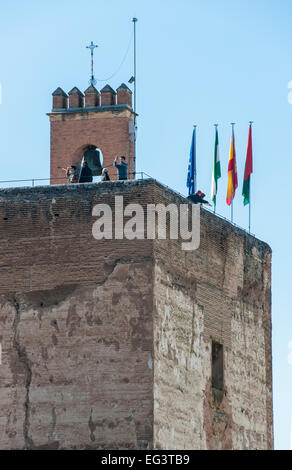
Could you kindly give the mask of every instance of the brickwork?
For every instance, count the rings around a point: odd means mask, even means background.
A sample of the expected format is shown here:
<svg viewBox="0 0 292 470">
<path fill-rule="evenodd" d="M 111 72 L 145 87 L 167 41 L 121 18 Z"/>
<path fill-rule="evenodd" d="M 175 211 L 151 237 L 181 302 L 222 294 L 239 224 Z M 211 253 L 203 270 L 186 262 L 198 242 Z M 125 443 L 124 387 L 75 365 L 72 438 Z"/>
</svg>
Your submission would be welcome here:
<svg viewBox="0 0 292 470">
<path fill-rule="evenodd" d="M 68 99 L 69 98 L 64 96 L 58 95 L 53 97 L 53 109 L 66 109 L 67 107 Z"/>
<path fill-rule="evenodd" d="M 132 100 L 131 92 L 123 83 L 118 90 L 118 104 L 116 104 L 116 92 L 108 85 L 101 90 L 101 94 L 92 86 L 85 91 L 85 97 L 76 86 L 69 93 L 69 108 L 67 108 L 67 98 L 65 92 L 59 87 L 53 94 L 53 107 L 52 112 L 48 113 L 50 120 L 50 172 L 51 184 L 60 184 L 65 177 L 65 172 L 61 169 L 73 165 L 80 167 L 85 149 L 90 145 L 96 146 L 101 151 L 103 158 L 103 167 L 107 167 L 112 180 L 117 180 L 117 172 L 113 165 L 114 157 L 124 155 L 129 166 L 129 178 L 131 179 L 135 170 L 133 125 L 134 113 L 131 106 Z"/>
<path fill-rule="evenodd" d="M 271 449 L 273 445 L 271 350 L 271 252 L 268 246 L 212 214 L 204 212 L 201 217 L 201 240 L 199 249 L 189 253 L 182 253 L 179 241 L 155 241 L 154 248 L 155 269 L 154 278 L 154 448 L 241 449 Z M 211 389 L 211 353 L 212 339 L 224 345 L 224 395 L 218 400 L 218 393 Z M 155 201 L 167 204 L 174 202 L 173 196 L 157 186 L 155 190 Z"/>
<path fill-rule="evenodd" d="M 82 95 L 74 94 L 69 96 L 69 108 L 79 108 L 83 106 L 83 101 L 84 99 Z"/>
<path fill-rule="evenodd" d="M 53 95 L 53 109 L 67 109 L 68 105 L 68 95 L 59 87 L 53 92 L 52 97 Z"/>
<path fill-rule="evenodd" d="M 124 84 L 122 84 L 117 90 L 117 104 L 128 104 L 131 108 L 132 106 L 132 93 L 130 89 Z"/>
<path fill-rule="evenodd" d="M 105 91 L 101 90 L 101 105 L 104 106 L 108 106 L 115 105 L 116 103 L 116 95 L 114 91 Z"/>
<path fill-rule="evenodd" d="M 184 199 L 152 180 L 26 188 L 0 191 L 0 340 L 3 352 L 0 370 L 0 449 L 41 448 L 112 448 L 264 449 L 273 447 L 271 355 L 270 249 L 267 245 L 208 212 L 201 210 L 201 245 L 194 253 L 181 251 L 181 240 L 95 240 L 92 235 L 92 207 L 98 203 L 107 203 L 114 207 L 114 195 L 123 195 L 125 204 L 138 202 L 145 208 L 147 203 L 186 203 Z M 211 339 L 224 345 L 224 392 L 221 396 L 211 388 Z"/>
<path fill-rule="evenodd" d="M 100 104 L 100 95 L 98 91 L 92 86 L 90 86 L 85 92 L 85 107 L 98 107 Z"/>
<path fill-rule="evenodd" d="M 116 179 L 117 172 L 113 165 L 114 157 L 124 155 L 129 165 L 129 174 L 134 171 L 134 147 L 133 142 L 129 138 L 129 122 L 132 118 L 132 113 L 128 110 L 121 111 L 87 112 L 60 115 L 62 114 L 51 115 L 51 176 L 53 184 L 60 184 L 58 178 L 64 177 L 64 171 L 61 169 L 73 164 L 80 166 L 82 156 L 86 147 L 93 145 L 101 150 L 103 157 L 103 167 L 108 168 L 111 179 Z"/>
</svg>

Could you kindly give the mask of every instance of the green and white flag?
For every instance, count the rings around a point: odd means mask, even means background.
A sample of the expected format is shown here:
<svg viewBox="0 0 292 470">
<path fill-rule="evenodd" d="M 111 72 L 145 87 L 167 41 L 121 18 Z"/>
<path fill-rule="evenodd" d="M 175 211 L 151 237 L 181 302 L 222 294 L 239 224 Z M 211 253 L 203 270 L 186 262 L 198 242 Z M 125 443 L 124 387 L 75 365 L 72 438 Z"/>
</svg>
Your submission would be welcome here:
<svg viewBox="0 0 292 470">
<path fill-rule="evenodd" d="M 216 125 L 215 141 L 214 158 L 213 170 L 212 179 L 211 194 L 211 198 L 214 204 L 215 206 L 216 204 L 217 188 L 217 181 L 221 176 L 220 158 L 219 153 L 219 147 L 218 130 Z"/>
</svg>

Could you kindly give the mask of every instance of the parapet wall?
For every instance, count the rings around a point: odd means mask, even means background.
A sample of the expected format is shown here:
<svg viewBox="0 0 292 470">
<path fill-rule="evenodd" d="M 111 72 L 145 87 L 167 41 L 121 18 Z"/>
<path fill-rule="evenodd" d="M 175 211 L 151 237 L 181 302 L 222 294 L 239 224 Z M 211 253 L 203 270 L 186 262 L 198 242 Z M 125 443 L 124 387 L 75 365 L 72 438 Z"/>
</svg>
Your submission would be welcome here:
<svg viewBox="0 0 292 470">
<path fill-rule="evenodd" d="M 111 88 L 110 85 L 106 85 L 100 92 L 92 85 L 87 88 L 83 94 L 76 86 L 71 89 L 67 95 L 62 88 L 58 87 L 53 93 L 53 102 L 52 111 L 56 111 L 60 110 L 64 113 L 67 109 L 86 108 L 105 106 L 127 105 L 130 108 L 132 108 L 132 92 L 123 82 L 117 89 L 116 91 Z"/>
</svg>

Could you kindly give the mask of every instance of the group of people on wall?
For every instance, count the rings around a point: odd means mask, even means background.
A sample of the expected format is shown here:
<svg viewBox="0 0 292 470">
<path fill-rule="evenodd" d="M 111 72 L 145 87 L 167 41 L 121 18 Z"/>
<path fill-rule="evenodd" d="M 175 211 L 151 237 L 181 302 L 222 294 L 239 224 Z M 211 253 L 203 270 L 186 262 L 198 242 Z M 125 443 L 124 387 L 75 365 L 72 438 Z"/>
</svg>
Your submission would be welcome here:
<svg viewBox="0 0 292 470">
<path fill-rule="evenodd" d="M 85 183 L 93 181 L 93 174 L 91 169 L 88 165 L 88 161 L 84 161 L 80 170 L 75 164 L 63 169 L 66 173 L 67 178 L 69 183 Z M 128 180 L 128 164 L 126 160 L 125 156 L 121 156 L 114 159 L 113 165 L 117 170 L 118 180 Z M 110 181 L 110 177 L 107 168 L 103 168 L 100 181 L 102 182 L 106 181 Z"/>
</svg>

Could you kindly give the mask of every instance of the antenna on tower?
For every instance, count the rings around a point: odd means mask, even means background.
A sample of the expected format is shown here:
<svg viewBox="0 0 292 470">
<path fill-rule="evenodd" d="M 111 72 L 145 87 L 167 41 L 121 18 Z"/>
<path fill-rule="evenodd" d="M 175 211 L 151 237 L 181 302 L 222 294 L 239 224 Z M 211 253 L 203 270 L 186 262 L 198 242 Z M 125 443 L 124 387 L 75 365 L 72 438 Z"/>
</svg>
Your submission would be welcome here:
<svg viewBox="0 0 292 470">
<path fill-rule="evenodd" d="M 89 81 L 89 85 L 90 83 L 93 87 L 96 83 L 96 80 L 94 76 L 93 69 L 93 53 L 94 49 L 98 47 L 98 46 L 93 44 L 93 41 L 90 42 L 92 43 L 88 46 L 85 47 L 89 49 L 90 49 L 91 53 L 91 77 Z"/>
<path fill-rule="evenodd" d="M 137 121 L 136 116 L 137 118 L 136 109 L 136 24 L 138 20 L 135 16 L 132 20 L 134 28 L 134 75 L 130 78 L 129 83 L 134 83 L 134 178 L 136 178 L 135 168 L 136 166 L 136 149 L 137 129 Z"/>
</svg>

